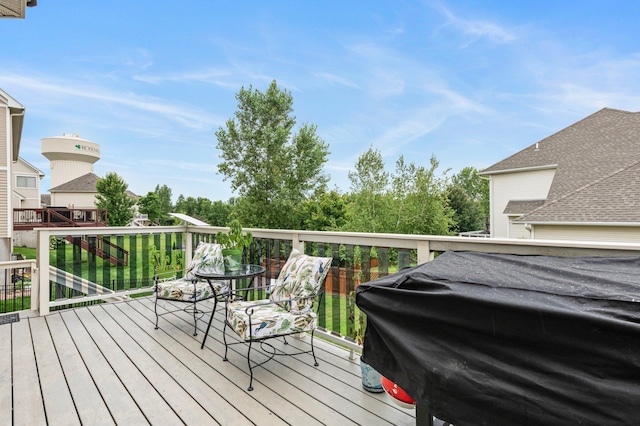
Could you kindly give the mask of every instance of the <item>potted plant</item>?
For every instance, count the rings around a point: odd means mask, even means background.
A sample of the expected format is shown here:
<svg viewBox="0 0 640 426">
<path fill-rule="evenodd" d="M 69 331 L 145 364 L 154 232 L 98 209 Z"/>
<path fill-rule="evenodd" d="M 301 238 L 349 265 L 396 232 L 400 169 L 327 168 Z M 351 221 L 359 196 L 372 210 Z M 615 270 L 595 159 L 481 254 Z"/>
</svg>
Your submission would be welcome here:
<svg viewBox="0 0 640 426">
<path fill-rule="evenodd" d="M 362 345 L 363 343 L 367 324 L 365 314 L 359 309 L 357 309 L 358 312 L 356 317 L 355 291 L 352 291 L 349 296 L 349 307 L 349 319 L 354 325 L 352 336 L 358 345 Z M 380 393 L 384 391 L 381 381 L 382 375 L 374 369 L 368 364 L 363 361 L 360 356 L 361 375 L 362 385 L 365 390 L 375 393 Z"/>
<path fill-rule="evenodd" d="M 243 233 L 241 224 L 238 219 L 233 219 L 228 225 L 230 229 L 228 232 L 218 232 L 216 236 L 216 240 L 221 246 L 226 269 L 233 271 L 239 269 L 242 262 L 242 255 L 244 248 L 249 247 L 252 241 L 252 235 L 250 231 Z"/>
</svg>

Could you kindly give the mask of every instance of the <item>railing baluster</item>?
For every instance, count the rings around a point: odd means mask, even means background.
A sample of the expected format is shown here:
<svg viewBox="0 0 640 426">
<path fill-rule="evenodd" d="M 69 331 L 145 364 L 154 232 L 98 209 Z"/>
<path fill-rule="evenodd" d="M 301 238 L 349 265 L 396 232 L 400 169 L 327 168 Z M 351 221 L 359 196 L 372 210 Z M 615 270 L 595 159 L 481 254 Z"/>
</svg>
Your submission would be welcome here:
<svg viewBox="0 0 640 426">
<path fill-rule="evenodd" d="M 129 235 L 128 241 L 129 247 L 129 279 L 129 288 L 136 288 L 140 286 L 140 278 L 138 275 L 139 268 L 138 267 L 138 257 L 139 253 L 138 246 L 138 240 L 137 235 L 133 234 L 134 235 Z"/>
</svg>

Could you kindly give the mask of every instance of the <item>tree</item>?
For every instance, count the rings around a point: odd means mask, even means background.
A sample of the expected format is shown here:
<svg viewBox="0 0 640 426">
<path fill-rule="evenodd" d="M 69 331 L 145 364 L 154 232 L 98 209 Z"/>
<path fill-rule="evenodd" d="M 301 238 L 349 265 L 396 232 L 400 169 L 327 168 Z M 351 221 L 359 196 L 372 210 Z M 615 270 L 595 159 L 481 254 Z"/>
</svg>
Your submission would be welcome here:
<svg viewBox="0 0 640 426">
<path fill-rule="evenodd" d="M 438 178 L 435 174 L 439 164 L 435 157 L 431 156 L 429 169 L 412 163 L 406 164 L 402 155 L 397 161 L 395 171 L 392 175 L 385 171 L 382 156 L 379 150 L 370 148 L 359 157 L 354 171 L 348 174 L 351 184 L 351 192 L 347 209 L 348 221 L 344 228 L 345 231 L 390 233 L 447 235 L 452 224 L 452 212 L 448 209 L 444 192 L 444 178 Z"/>
<path fill-rule="evenodd" d="M 124 226 L 130 223 L 133 218 L 134 214 L 133 208 L 136 203 L 135 199 L 127 193 L 128 186 L 125 181 L 114 172 L 110 172 L 103 178 L 99 179 L 96 183 L 96 189 L 98 193 L 96 196 L 96 208 L 107 210 L 107 226 Z"/>
<path fill-rule="evenodd" d="M 489 213 L 489 203 L 490 199 L 489 190 L 489 181 L 480 177 L 477 170 L 473 167 L 465 167 L 458 173 L 452 177 L 449 192 L 451 193 L 453 187 L 457 186 L 462 189 L 476 206 L 474 209 L 477 212 L 464 212 L 460 210 L 456 211 L 458 216 L 465 216 L 469 217 L 474 215 L 478 216 L 471 219 L 471 223 L 477 223 L 477 228 L 468 230 L 476 230 L 485 229 L 488 223 Z M 466 204 L 464 202 L 457 207 L 460 208 Z"/>
<path fill-rule="evenodd" d="M 150 192 L 145 196 L 141 196 L 138 200 L 139 212 L 143 214 L 147 214 L 149 221 L 154 224 L 159 224 L 159 220 L 163 215 L 160 199 L 155 192 Z"/>
<path fill-rule="evenodd" d="M 192 197 L 185 198 L 181 193 L 176 202 L 175 211 L 183 213 L 201 220 L 213 226 L 226 226 L 229 221 L 233 207 L 231 202 L 214 201 L 201 197 L 196 198 Z"/>
<path fill-rule="evenodd" d="M 335 189 L 328 192 L 323 190 L 316 194 L 311 198 L 304 201 L 301 207 L 302 229 L 309 230 L 323 231 L 338 230 L 344 227 L 346 220 L 346 197 Z"/>
<path fill-rule="evenodd" d="M 406 164 L 402 155 L 396 163 L 396 170 L 392 177 L 391 201 L 388 210 L 388 218 L 393 221 L 386 226 L 385 232 L 400 233 L 409 233 L 427 235 L 446 235 L 450 233 L 450 228 L 453 224 L 452 211 L 447 207 L 444 184 L 444 178 L 437 178 L 436 173 L 439 163 L 435 156 L 430 157 L 430 167 L 417 166 L 413 163 Z"/>
<path fill-rule="evenodd" d="M 452 231 L 456 233 L 471 231 L 476 231 L 484 229 L 484 218 L 479 203 L 471 199 L 462 186 L 456 185 L 451 185 L 448 192 L 449 207 L 454 211 L 453 218 L 455 223 L 452 227 Z"/>
<path fill-rule="evenodd" d="M 303 124 L 297 133 L 292 133 L 297 120 L 292 114 L 293 99 L 289 91 L 279 89 L 274 79 L 265 93 L 243 86 L 236 96 L 238 107 L 234 119 L 227 120 L 225 128 L 219 128 L 216 134 L 222 161 L 217 167 L 225 180 L 230 179 L 232 189 L 239 194 L 233 215 L 245 226 L 282 229 L 287 228 L 292 229 L 300 225 L 300 218 L 297 207 L 312 194 L 325 186 L 328 179 L 321 169 L 327 160 L 328 147 L 317 134 L 315 125 Z"/>
<path fill-rule="evenodd" d="M 347 211 L 348 221 L 346 227 L 348 231 L 361 232 L 382 232 L 383 225 L 387 212 L 385 207 L 390 175 L 385 171 L 381 152 L 371 147 L 358 158 L 354 171 L 347 174 L 351 184 L 351 196 Z"/>
<path fill-rule="evenodd" d="M 161 216 L 159 217 L 159 221 L 160 225 L 170 225 L 174 223 L 174 218 L 169 217 L 168 214 L 173 211 L 172 198 L 172 191 L 168 186 L 164 185 L 156 185 L 154 192 L 158 196 L 160 207 Z"/>
</svg>

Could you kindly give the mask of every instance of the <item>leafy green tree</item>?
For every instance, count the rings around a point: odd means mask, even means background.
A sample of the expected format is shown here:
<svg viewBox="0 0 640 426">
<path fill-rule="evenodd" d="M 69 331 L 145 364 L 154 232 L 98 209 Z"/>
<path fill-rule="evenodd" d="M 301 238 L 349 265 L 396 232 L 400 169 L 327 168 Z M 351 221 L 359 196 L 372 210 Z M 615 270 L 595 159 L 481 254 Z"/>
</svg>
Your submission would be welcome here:
<svg viewBox="0 0 640 426">
<path fill-rule="evenodd" d="M 453 212 L 454 225 L 451 227 L 454 233 L 483 230 L 484 228 L 484 216 L 481 210 L 479 203 L 471 199 L 463 187 L 456 185 L 451 185 L 448 191 L 449 206 Z"/>
<path fill-rule="evenodd" d="M 289 91 L 278 89 L 275 79 L 264 93 L 252 88 L 242 88 L 237 94 L 238 108 L 233 119 L 226 120 L 226 128 L 219 128 L 216 135 L 222 160 L 217 169 L 231 182 L 231 188 L 239 194 L 233 214 L 246 226 L 281 229 L 286 228 L 292 229 L 300 226 L 300 215 L 297 206 L 319 189 L 325 187 L 328 177 L 321 170 L 328 157 L 328 146 L 316 133 L 316 125 L 305 124 L 294 134 L 296 120 L 293 111 L 293 98 Z"/>
<path fill-rule="evenodd" d="M 143 214 L 147 214 L 149 221 L 154 224 L 159 224 L 159 220 L 163 215 L 161 203 L 159 196 L 154 192 L 150 192 L 145 196 L 141 196 L 138 200 L 139 212 Z"/>
<path fill-rule="evenodd" d="M 175 219 L 167 215 L 173 211 L 172 196 L 172 192 L 170 188 L 166 185 L 156 185 L 154 192 L 158 197 L 160 205 L 160 209 L 161 215 L 158 220 L 161 225 L 171 225 L 174 223 Z"/>
<path fill-rule="evenodd" d="M 476 230 L 485 229 L 488 223 L 489 213 L 489 204 L 490 200 L 489 191 L 489 181 L 478 176 L 478 170 L 473 167 L 466 167 L 452 177 L 449 191 L 451 194 L 451 187 L 459 186 L 478 207 L 473 209 L 478 211 L 476 213 L 481 219 L 472 219 L 471 222 L 481 221 L 477 228 L 469 230 Z M 471 212 L 456 211 L 459 216 L 472 216 Z M 461 208 L 466 204 L 462 203 L 457 208 Z"/>
<path fill-rule="evenodd" d="M 402 155 L 396 163 L 396 170 L 392 177 L 391 201 L 388 205 L 389 214 L 387 216 L 392 222 L 387 225 L 384 232 L 401 233 L 409 233 L 427 235 L 446 235 L 450 233 L 450 228 L 453 224 L 453 213 L 447 206 L 445 190 L 445 178 L 436 176 L 439 163 L 434 155 L 430 159 L 430 167 L 417 166 L 413 163 L 406 164 Z"/>
<path fill-rule="evenodd" d="M 107 210 L 107 226 L 124 226 L 130 223 L 134 215 L 134 208 L 136 201 L 128 192 L 128 184 L 114 172 L 110 172 L 103 178 L 99 179 L 96 183 L 96 189 L 98 193 L 96 196 L 96 208 Z"/>
<path fill-rule="evenodd" d="M 215 226 L 225 226 L 229 223 L 232 213 L 233 209 L 233 205 L 229 202 L 225 202 L 218 200 L 212 202 L 209 211 L 207 215 L 207 221 L 210 225 Z"/>
<path fill-rule="evenodd" d="M 347 208 L 348 220 L 343 230 L 364 232 L 447 235 L 452 224 L 452 211 L 447 207 L 444 189 L 445 178 L 436 176 L 439 163 L 433 155 L 430 160 L 430 167 L 417 166 L 413 163 L 406 164 L 402 156 L 397 160 L 394 174 L 390 174 L 384 170 L 385 166 L 380 151 L 376 149 L 370 148 L 359 157 L 354 170 L 348 174 L 351 184 L 351 191 Z"/>
<path fill-rule="evenodd" d="M 176 202 L 175 209 L 176 212 L 183 213 L 203 221 L 213 226 L 225 226 L 229 221 L 233 207 L 230 202 L 226 203 L 221 201 L 217 201 L 213 202 L 206 198 L 200 197 L 196 198 L 192 197 L 185 198 L 181 193 Z"/>
<path fill-rule="evenodd" d="M 320 191 L 311 198 L 304 201 L 301 206 L 300 210 L 302 219 L 302 229 L 309 230 L 325 231 L 342 229 L 346 222 L 346 196 L 334 189 L 328 192 L 324 190 Z"/>
<path fill-rule="evenodd" d="M 351 184 L 350 200 L 347 210 L 347 221 L 346 230 L 356 232 L 383 232 L 385 217 L 387 213 L 387 194 L 389 182 L 389 173 L 384 170 L 384 164 L 380 150 L 371 147 L 358 158 L 354 171 L 347 174 Z"/>
</svg>

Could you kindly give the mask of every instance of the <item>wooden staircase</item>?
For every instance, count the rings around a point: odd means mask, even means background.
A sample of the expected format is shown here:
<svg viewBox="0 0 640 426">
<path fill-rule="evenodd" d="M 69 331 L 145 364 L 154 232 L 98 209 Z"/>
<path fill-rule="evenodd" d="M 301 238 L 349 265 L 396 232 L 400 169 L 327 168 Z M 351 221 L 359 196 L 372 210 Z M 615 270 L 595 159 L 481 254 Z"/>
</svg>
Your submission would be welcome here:
<svg viewBox="0 0 640 426">
<path fill-rule="evenodd" d="M 103 237 L 99 236 L 95 236 L 95 244 L 87 239 L 86 237 L 66 236 L 66 240 L 72 244 L 80 247 L 84 250 L 105 260 L 116 266 L 128 266 L 129 258 L 129 252 L 118 246 L 108 241 L 105 241 Z M 104 250 L 105 246 L 109 247 L 108 252 Z M 110 254 L 115 251 L 116 255 Z"/>
</svg>

